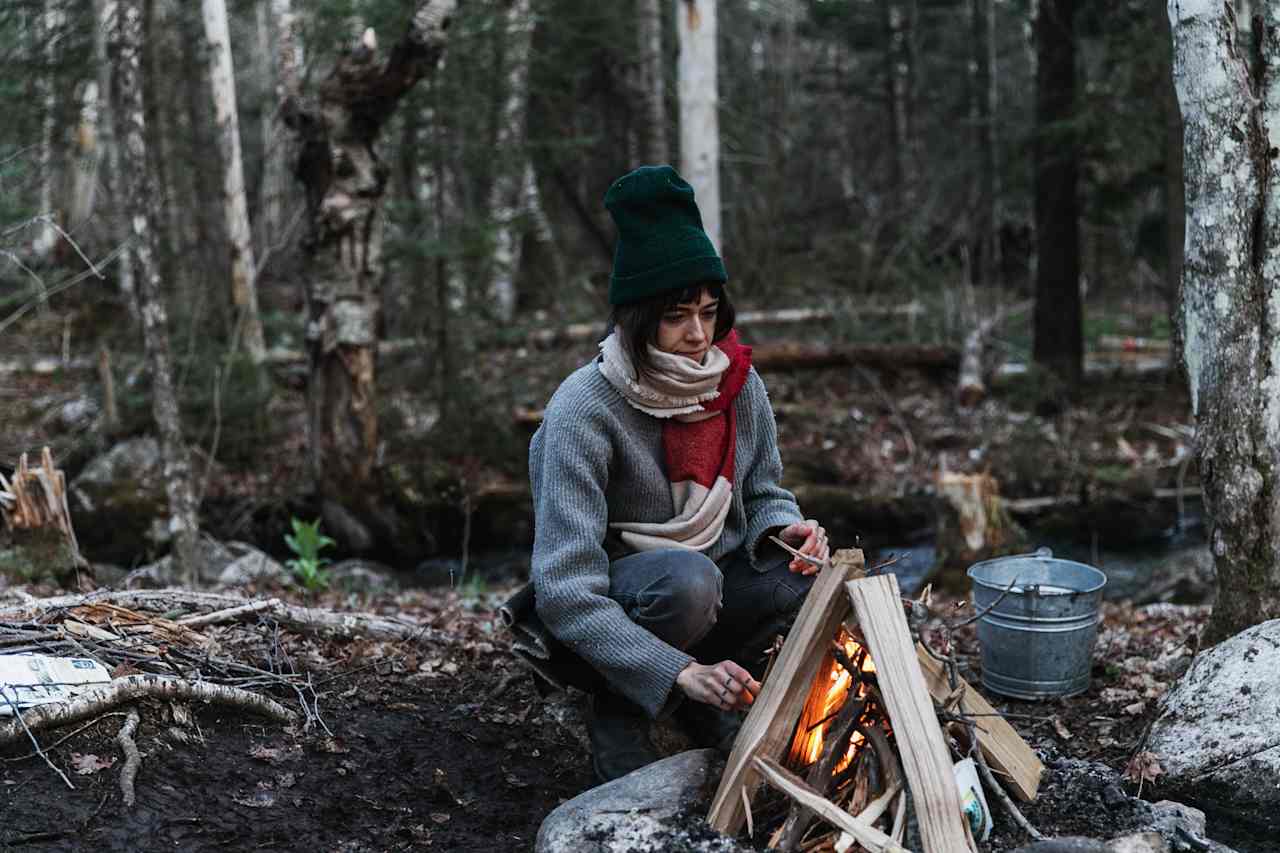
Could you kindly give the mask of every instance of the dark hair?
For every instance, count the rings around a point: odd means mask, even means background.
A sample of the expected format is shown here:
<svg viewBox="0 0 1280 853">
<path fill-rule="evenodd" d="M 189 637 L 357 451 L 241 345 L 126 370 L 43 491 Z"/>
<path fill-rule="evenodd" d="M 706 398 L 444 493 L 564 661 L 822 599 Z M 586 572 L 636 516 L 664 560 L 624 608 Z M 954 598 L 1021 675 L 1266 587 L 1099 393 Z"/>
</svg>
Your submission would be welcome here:
<svg viewBox="0 0 1280 853">
<path fill-rule="evenodd" d="M 610 320 L 610 330 L 616 329 L 622 343 L 637 371 L 637 380 L 653 368 L 648 346 L 656 341 L 658 327 L 664 315 L 672 308 L 678 305 L 698 301 L 705 292 L 718 301 L 713 343 L 722 340 L 733 329 L 736 313 L 722 282 L 705 282 L 692 285 L 682 290 L 669 290 L 643 301 L 614 306 Z"/>
</svg>

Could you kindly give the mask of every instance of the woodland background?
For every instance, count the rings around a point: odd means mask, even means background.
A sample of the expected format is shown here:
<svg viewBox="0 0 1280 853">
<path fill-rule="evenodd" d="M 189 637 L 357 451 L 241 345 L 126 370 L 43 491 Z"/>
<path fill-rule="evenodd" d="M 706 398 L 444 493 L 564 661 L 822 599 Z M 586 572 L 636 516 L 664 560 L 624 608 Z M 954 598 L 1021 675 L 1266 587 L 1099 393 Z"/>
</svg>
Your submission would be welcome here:
<svg viewBox="0 0 1280 853">
<path fill-rule="evenodd" d="M 717 4 L 719 159 L 723 250 L 739 309 L 830 308 L 837 322 L 805 327 L 762 327 L 753 338 L 959 346 L 982 318 L 1006 317 L 989 340 L 988 369 L 1006 361 L 1031 364 L 1024 403 L 1051 418 L 1079 400 L 1085 348 L 1103 347 L 1114 334 L 1168 340 L 1181 263 L 1181 142 L 1165 2 L 970 0 L 724 0 Z M 600 199 L 611 180 L 642 162 L 680 161 L 676 16 L 691 13 L 687 2 L 524 1 L 463 3 L 454 15 L 443 60 L 401 99 L 373 146 L 387 214 L 384 251 L 376 282 L 378 337 L 413 344 L 378 363 L 378 480 L 379 500 L 437 519 L 372 550 L 397 566 L 467 551 L 473 511 L 486 500 L 495 515 L 475 536 L 502 529 L 518 545 L 528 526 L 504 504 L 520 504 L 529 418 L 591 347 L 539 348 L 530 335 L 578 321 L 603 326 L 613 233 Z M 159 286 L 169 314 L 175 385 L 206 527 L 278 549 L 291 518 L 317 515 L 315 475 L 304 466 L 306 363 L 285 357 L 304 348 L 308 312 L 304 263 L 315 205 L 294 177 L 279 74 L 280 13 L 293 15 L 303 86 L 316 85 L 370 28 L 384 51 L 404 31 L 412 3 L 227 1 L 245 195 L 269 372 L 265 382 L 233 295 L 236 257 L 223 213 L 224 167 L 200 3 L 142 2 L 141 88 L 156 216 Z M 46 442 L 71 475 L 114 441 L 153 429 L 127 245 L 127 208 L 111 111 L 113 44 L 99 22 L 113 4 L 85 0 L 10 0 L 1 8 L 0 153 L 0 350 L 22 362 L 53 355 L 69 384 L 11 376 L 0 396 L 0 470 Z M 915 455 L 888 453 L 888 481 L 867 472 L 877 461 L 836 459 L 826 479 L 901 495 L 927 487 L 939 453 Z M 97 417 L 104 380 L 70 366 L 109 357 L 119 412 L 110 429 L 70 427 L 53 411 L 81 392 Z M 1070 476 L 1030 479 L 996 467 L 1018 496 L 1074 489 Z M 812 390 L 820 378 L 774 393 L 779 403 L 846 406 Z M 107 549 L 101 558 L 136 566 L 164 548 Z M 940 465 L 991 471 L 992 459 L 959 450 Z M 889 382 L 883 420 L 909 392 Z M 1172 372 L 1167 385 L 1175 413 L 1185 392 Z M 814 421 L 808 414 L 783 424 L 784 438 Z M 112 539 L 128 539 L 112 521 L 95 521 Z M 936 417 L 950 417 L 945 379 Z M 661 16 L 656 42 L 645 15 Z M 806 433 L 800 444 L 831 442 Z"/>
</svg>

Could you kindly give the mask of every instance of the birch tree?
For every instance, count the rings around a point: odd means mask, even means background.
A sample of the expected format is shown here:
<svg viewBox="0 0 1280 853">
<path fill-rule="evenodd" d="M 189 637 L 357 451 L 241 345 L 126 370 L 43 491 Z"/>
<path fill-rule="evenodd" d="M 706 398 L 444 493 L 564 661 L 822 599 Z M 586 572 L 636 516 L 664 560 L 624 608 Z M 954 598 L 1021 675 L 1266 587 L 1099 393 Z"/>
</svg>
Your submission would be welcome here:
<svg viewBox="0 0 1280 853">
<path fill-rule="evenodd" d="M 36 258 L 46 260 L 51 255 L 58 236 L 54 223 L 59 215 L 55 208 L 58 152 L 57 123 L 58 96 L 56 74 L 59 56 L 59 45 L 64 19 L 59 0 L 44 0 L 36 29 L 44 65 L 37 78 L 37 89 L 42 111 L 42 124 L 39 155 L 40 161 L 40 183 L 39 214 L 50 218 L 40 226 L 33 243 L 33 251 Z"/>
<path fill-rule="evenodd" d="M 664 164 L 669 162 L 669 151 L 667 141 L 665 99 L 665 68 L 662 33 L 661 0 L 637 0 L 637 15 L 638 66 L 637 87 L 642 105 L 642 117 L 640 139 L 641 158 L 648 164 Z"/>
<path fill-rule="evenodd" d="M 140 83 L 143 18 L 139 0 L 122 0 L 115 5 L 116 71 L 120 110 L 119 120 L 123 145 L 121 182 L 127 200 L 139 286 L 145 350 L 152 381 L 152 412 L 160 438 L 175 563 L 191 584 L 196 582 L 199 526 L 197 501 L 193 490 L 190 460 L 184 440 L 172 374 L 167 313 L 156 257 L 159 251 L 157 199 L 149 168 L 144 107 Z"/>
<path fill-rule="evenodd" d="M 717 67 L 717 24 L 715 0 L 676 0 L 679 49 L 678 74 L 678 97 L 680 109 L 680 133 L 681 173 L 694 189 L 705 231 L 718 251 L 723 252 L 721 233 Z"/>
<path fill-rule="evenodd" d="M 456 0 L 419 0 L 404 35 L 384 57 L 379 52 L 375 35 L 371 29 L 337 61 L 329 75 L 304 94 L 299 77 L 295 25 L 292 14 L 278 16 L 283 120 L 297 137 L 297 164 L 294 172 L 306 187 L 308 222 L 302 246 L 307 315 L 309 435 L 310 467 L 329 527 L 357 548 L 372 543 L 370 523 L 393 535 L 395 521 L 378 506 L 378 431 L 375 359 L 378 332 L 384 220 L 383 199 L 388 170 L 373 150 L 381 129 L 407 91 L 435 67 L 444 50 Z"/>
<path fill-rule="evenodd" d="M 1180 315 L 1187 380 L 1197 427 L 1196 444 L 1218 580 L 1218 595 L 1204 638 L 1212 644 L 1247 627 L 1280 616 L 1280 194 L 1273 153 L 1280 144 L 1280 11 L 1274 2 L 1260 5 L 1264 34 L 1253 55 L 1246 49 L 1230 5 L 1210 0 L 1169 0 L 1168 9 L 1174 43 L 1174 80 L 1184 125 L 1186 232 Z"/>
<path fill-rule="evenodd" d="M 253 363 L 260 364 L 265 358 L 265 343 L 258 304 L 255 259 L 245 196 L 234 72 L 225 0 L 202 0 L 203 21 L 209 53 L 209 68 L 218 134 L 218 144 L 223 173 L 223 204 L 231 257 L 231 288 L 233 303 L 238 311 L 246 348 Z"/>
<path fill-rule="evenodd" d="M 523 229 L 534 180 L 533 166 L 525 146 L 530 52 L 533 28 L 533 19 L 530 0 L 512 0 L 505 13 L 502 56 L 507 86 L 497 128 L 495 151 L 501 154 L 510 153 L 509 162 L 500 164 L 490 191 L 489 208 L 496 224 L 490 293 L 495 315 L 502 323 L 509 323 L 514 317 L 517 299 L 516 280 L 520 264 Z"/>
</svg>

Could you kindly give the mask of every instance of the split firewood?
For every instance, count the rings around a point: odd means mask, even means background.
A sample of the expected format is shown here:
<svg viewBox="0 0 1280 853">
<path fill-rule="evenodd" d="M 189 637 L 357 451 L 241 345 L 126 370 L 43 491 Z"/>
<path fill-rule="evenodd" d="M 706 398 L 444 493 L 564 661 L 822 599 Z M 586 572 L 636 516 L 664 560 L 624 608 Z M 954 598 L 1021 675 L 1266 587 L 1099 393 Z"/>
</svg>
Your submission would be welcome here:
<svg viewBox="0 0 1280 853">
<path fill-rule="evenodd" d="M 886 834 L 832 804 L 773 759 L 758 756 L 752 759 L 752 766 L 771 785 L 814 812 L 822 819 L 853 836 L 862 846 L 872 853 L 910 853 Z"/>
<path fill-rule="evenodd" d="M 865 808 L 856 815 L 856 819 L 863 821 L 870 825 L 874 825 L 887 811 L 894 800 L 902 790 L 902 782 L 899 778 L 892 784 L 879 796 Z M 836 853 L 845 853 L 856 841 L 855 837 L 846 832 L 842 832 L 834 845 Z"/>
<path fill-rule="evenodd" d="M 808 785 L 816 791 L 828 792 L 834 769 L 839 761 L 848 752 L 850 740 L 856 728 L 866 702 L 856 697 L 851 689 L 842 706 L 826 729 L 822 753 L 811 769 L 806 780 Z M 809 827 L 814 813 L 797 803 L 793 803 L 791 811 L 771 846 L 783 851 L 794 850 Z"/>
<path fill-rule="evenodd" d="M 0 723 L 0 746 L 22 739 L 28 731 L 63 726 L 93 717 L 118 706 L 144 698 L 193 700 L 219 704 L 262 715 L 283 722 L 293 722 L 297 715 L 274 700 L 242 689 L 203 681 L 196 682 L 150 675 L 136 675 L 120 678 L 88 690 L 69 702 L 42 705 L 29 709 L 16 720 Z"/>
</svg>

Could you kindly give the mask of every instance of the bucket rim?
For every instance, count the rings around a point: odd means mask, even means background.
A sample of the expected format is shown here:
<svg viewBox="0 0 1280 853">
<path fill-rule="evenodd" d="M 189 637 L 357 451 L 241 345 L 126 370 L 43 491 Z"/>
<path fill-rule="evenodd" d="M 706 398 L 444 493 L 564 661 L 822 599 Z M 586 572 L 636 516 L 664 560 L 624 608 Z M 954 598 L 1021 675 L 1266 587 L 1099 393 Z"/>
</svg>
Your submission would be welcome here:
<svg viewBox="0 0 1280 853">
<path fill-rule="evenodd" d="M 984 566 L 1011 560 L 1036 560 L 1047 563 L 1069 564 L 1085 570 L 1095 576 L 1095 583 L 1081 590 L 1072 590 L 1068 593 L 1053 593 L 1051 594 L 1072 595 L 1090 594 L 1105 588 L 1108 578 L 1099 568 L 1077 561 L 1032 553 L 991 558 L 973 564 L 967 569 L 966 574 L 974 585 L 1001 592 L 1005 590 L 1006 584 L 998 585 L 977 577 L 974 572 Z"/>
</svg>

